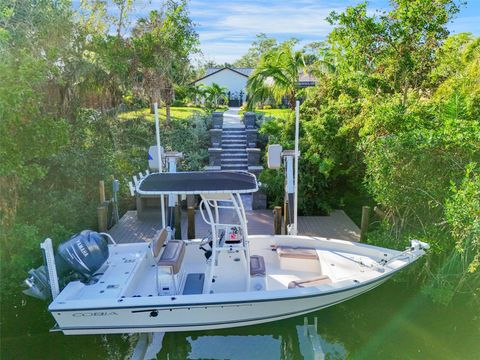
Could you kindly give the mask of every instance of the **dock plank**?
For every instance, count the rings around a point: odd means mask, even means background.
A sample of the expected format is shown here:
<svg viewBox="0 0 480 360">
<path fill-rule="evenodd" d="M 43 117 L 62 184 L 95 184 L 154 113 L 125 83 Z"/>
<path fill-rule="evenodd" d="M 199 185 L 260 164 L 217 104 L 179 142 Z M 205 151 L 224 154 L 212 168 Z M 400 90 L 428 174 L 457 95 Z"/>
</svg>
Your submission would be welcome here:
<svg viewBox="0 0 480 360">
<path fill-rule="evenodd" d="M 161 228 L 161 223 L 153 219 L 151 220 L 139 220 L 137 217 L 136 211 L 129 211 L 120 219 L 119 223 L 110 229 L 109 232 L 117 243 L 140 242 L 149 242 L 154 239 L 156 235 Z"/>
<path fill-rule="evenodd" d="M 352 220 L 341 210 L 335 210 L 328 216 L 299 216 L 298 221 L 298 231 L 300 235 L 325 237 L 331 239 L 339 239 L 351 241 L 359 241 L 360 237 L 360 230 Z M 120 220 L 109 232 L 115 240 L 119 243 L 150 241 L 154 239 L 161 228 L 161 222 L 155 219 L 139 220 L 135 211 L 128 211 Z M 248 231 L 250 235 L 269 235 L 273 234 L 273 212 L 270 210 L 246 210 Z M 195 217 L 195 237 L 200 238 L 208 234 L 210 230 L 210 226 L 204 222 L 200 214 L 199 210 L 196 210 Z M 187 219 L 186 212 L 182 212 L 182 219 L 181 223 L 183 239 L 187 239 Z M 233 219 L 234 216 L 230 210 L 222 210 L 220 216 L 225 218 L 227 222 L 229 218 Z M 229 220 L 235 224 L 236 221 Z"/>
</svg>

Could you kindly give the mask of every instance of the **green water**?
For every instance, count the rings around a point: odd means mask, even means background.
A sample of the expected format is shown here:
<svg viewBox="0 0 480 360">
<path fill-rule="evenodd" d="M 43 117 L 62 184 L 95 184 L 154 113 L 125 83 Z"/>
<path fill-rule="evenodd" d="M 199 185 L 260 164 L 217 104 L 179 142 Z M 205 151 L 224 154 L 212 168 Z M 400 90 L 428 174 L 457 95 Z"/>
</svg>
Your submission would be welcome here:
<svg viewBox="0 0 480 360">
<path fill-rule="evenodd" d="M 318 319 L 318 334 L 327 359 L 480 359 L 480 309 L 469 307 L 460 301 L 447 308 L 434 305 L 421 295 L 393 282 L 389 282 L 370 292 L 347 302 L 312 314 L 310 323 L 315 315 Z M 135 343 L 135 337 L 124 335 L 94 336 L 66 336 L 60 333 L 48 333 L 53 321 L 45 309 L 46 303 L 20 296 L 13 299 L 4 299 L 1 311 L 1 359 L 128 359 Z M 287 320 L 256 326 L 221 330 L 184 333 L 166 333 L 162 349 L 156 358 L 161 359 L 292 359 L 311 358 L 303 327 L 303 316 Z"/>
</svg>

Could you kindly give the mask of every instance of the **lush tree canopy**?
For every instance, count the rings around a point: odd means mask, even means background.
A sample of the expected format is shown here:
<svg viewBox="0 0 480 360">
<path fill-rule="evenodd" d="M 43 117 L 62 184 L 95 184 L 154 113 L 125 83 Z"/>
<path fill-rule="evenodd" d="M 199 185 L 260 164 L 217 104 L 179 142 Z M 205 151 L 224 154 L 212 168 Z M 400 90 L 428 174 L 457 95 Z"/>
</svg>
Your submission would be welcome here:
<svg viewBox="0 0 480 360">
<path fill-rule="evenodd" d="M 300 211 L 307 214 L 328 212 L 332 207 L 347 207 L 358 200 L 379 206 L 383 221 L 368 237 L 372 243 L 398 247 L 410 238 L 419 238 L 433 244 L 433 255 L 426 265 L 423 275 L 428 281 L 425 288 L 437 301 L 448 303 L 455 294 L 466 292 L 478 299 L 480 289 L 478 215 L 478 184 L 480 156 L 480 72 L 480 40 L 469 34 L 449 35 L 446 25 L 459 10 L 458 4 L 452 0 L 424 1 L 392 1 L 393 10 L 372 15 L 365 4 L 351 7 L 341 14 L 332 13 L 328 20 L 335 26 L 325 42 L 316 45 L 320 59 L 316 63 L 317 85 L 307 91 L 307 97 L 301 108 L 301 152 Z M 279 142 L 288 148 L 293 146 L 293 118 L 265 122 L 262 131 L 270 136 L 270 142 Z M 260 177 L 273 190 L 278 190 L 281 176 L 266 170 Z M 261 72 L 277 64 L 275 59 L 259 65 L 256 71 Z"/>
<path fill-rule="evenodd" d="M 143 118 L 123 120 L 116 115 L 125 108 L 146 106 L 143 94 L 157 90 L 165 104 L 170 104 L 173 87 L 187 81 L 190 54 L 195 50 L 198 39 L 189 17 L 185 1 L 167 1 L 147 19 L 140 19 L 131 35 L 125 31 L 132 6 L 132 0 L 117 0 L 112 3 L 118 10 L 116 18 L 109 15 L 105 1 L 82 1 L 80 12 L 74 12 L 69 1 L 48 1 L 7 0 L 0 2 L 0 266 L 2 293 L 17 288 L 29 267 L 37 265 L 40 255 L 38 244 L 46 235 L 59 242 L 79 230 L 95 227 L 96 189 L 99 180 L 110 181 L 113 175 L 124 184 L 127 176 L 146 169 L 146 150 L 154 141 L 154 127 L 152 122 Z M 189 161 L 182 164 L 183 169 L 197 169 L 203 166 L 207 156 L 208 136 L 206 119 L 200 115 L 193 119 L 172 121 L 170 126 L 162 125 L 162 131 L 166 133 L 164 145 L 187 154 Z M 154 69 L 163 83 L 142 84 L 141 74 L 148 69 Z M 132 206 L 122 185 L 122 208 L 127 209 Z M 152 31 L 142 31 L 148 23 L 156 21 Z"/>
<path fill-rule="evenodd" d="M 188 14 L 185 0 L 181 2 L 167 1 L 164 5 L 161 12 L 152 11 L 147 19 L 140 19 L 133 30 L 132 42 L 136 59 L 140 69 L 138 76 L 141 80 L 141 89 L 145 92 L 151 103 L 162 99 L 167 109 L 167 123 L 170 123 L 170 109 L 174 96 L 174 84 L 183 84 L 188 77 L 190 65 L 189 56 L 195 51 L 198 44 L 198 38 Z"/>
</svg>

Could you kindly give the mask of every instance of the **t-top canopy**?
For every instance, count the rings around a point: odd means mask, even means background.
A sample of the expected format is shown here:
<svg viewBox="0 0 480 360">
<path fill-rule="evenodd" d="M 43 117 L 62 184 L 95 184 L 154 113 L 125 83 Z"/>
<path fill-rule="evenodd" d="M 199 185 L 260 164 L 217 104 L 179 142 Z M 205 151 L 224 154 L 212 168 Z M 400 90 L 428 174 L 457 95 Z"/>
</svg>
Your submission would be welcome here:
<svg viewBox="0 0 480 360">
<path fill-rule="evenodd" d="M 156 173 L 150 174 L 139 182 L 136 188 L 137 193 L 141 195 L 183 194 L 221 193 L 247 193 L 256 192 L 258 188 L 255 175 L 247 172 L 222 171 L 214 172 L 209 171 L 207 172 L 189 172 L 167 173 Z"/>
</svg>

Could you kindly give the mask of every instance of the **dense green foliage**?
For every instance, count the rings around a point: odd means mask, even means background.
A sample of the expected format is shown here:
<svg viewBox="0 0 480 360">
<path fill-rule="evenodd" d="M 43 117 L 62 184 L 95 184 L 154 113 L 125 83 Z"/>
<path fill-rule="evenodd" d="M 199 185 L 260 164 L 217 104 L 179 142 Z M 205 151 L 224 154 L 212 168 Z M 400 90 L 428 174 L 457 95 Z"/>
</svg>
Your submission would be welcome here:
<svg viewBox="0 0 480 360">
<path fill-rule="evenodd" d="M 448 303 L 455 294 L 465 292 L 478 300 L 480 285 L 478 216 L 480 212 L 478 186 L 480 155 L 480 40 L 468 34 L 448 36 L 446 24 L 459 10 L 457 4 L 451 0 L 423 1 L 397 0 L 390 12 L 371 15 L 364 4 L 349 8 L 342 14 L 331 14 L 329 19 L 335 27 L 325 42 L 318 47 L 320 59 L 315 65 L 318 78 L 316 87 L 309 89 L 307 98 L 301 107 L 301 153 L 302 151 L 299 211 L 309 214 L 328 212 L 332 207 L 349 207 L 350 197 L 363 198 L 369 194 L 371 204 L 377 204 L 383 214 L 376 229 L 370 232 L 368 241 L 376 244 L 400 248 L 411 238 L 419 238 L 433 245 L 432 253 L 425 265 L 423 277 L 426 281 L 425 290 L 439 302 Z M 270 135 L 270 142 L 278 142 L 289 148 L 293 147 L 293 117 L 264 123 L 261 132 Z M 265 171 L 260 178 L 272 189 L 278 189 L 281 179 L 277 172 Z"/>
<path fill-rule="evenodd" d="M 136 96 L 146 91 L 140 84 L 137 71 L 132 71 L 139 55 L 131 45 L 135 38 L 124 38 L 122 34 L 131 1 L 116 1 L 115 5 L 121 9 L 119 18 L 111 19 L 107 14 L 104 1 L 81 2 L 86 6 L 81 14 L 74 13 L 69 1 L 33 1 L 22 0 L 0 2 L 0 227 L 0 270 L 2 279 L 0 283 L 2 295 L 15 291 L 29 268 L 38 264 L 41 257 L 39 242 L 48 235 L 56 242 L 64 240 L 79 230 L 96 227 L 96 208 L 98 204 L 98 180 L 106 180 L 108 197 L 112 177 L 121 181 L 121 209 L 126 210 L 133 206 L 126 184 L 129 176 L 147 168 L 147 148 L 155 142 L 154 124 L 148 116 L 117 116 L 128 107 L 142 105 Z M 208 140 L 207 119 L 203 113 L 198 112 L 188 117 L 174 117 L 169 125 L 163 121 L 160 127 L 165 148 L 184 152 L 185 157 L 179 167 L 186 170 L 199 169 L 206 164 Z M 193 49 L 196 39 L 186 15 L 185 2 L 169 2 L 164 7 L 163 22 L 184 21 Z M 187 35 L 169 32 L 171 47 L 180 46 L 180 38 Z M 185 46 L 175 54 L 184 61 L 188 51 Z M 116 35 L 109 34 L 107 29 L 112 25 L 116 30 Z"/>
</svg>

